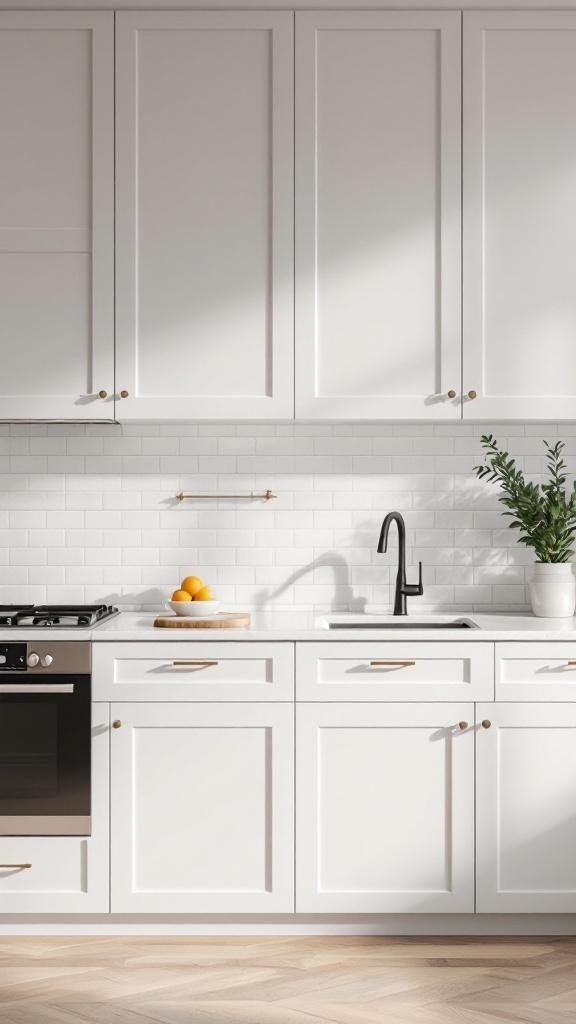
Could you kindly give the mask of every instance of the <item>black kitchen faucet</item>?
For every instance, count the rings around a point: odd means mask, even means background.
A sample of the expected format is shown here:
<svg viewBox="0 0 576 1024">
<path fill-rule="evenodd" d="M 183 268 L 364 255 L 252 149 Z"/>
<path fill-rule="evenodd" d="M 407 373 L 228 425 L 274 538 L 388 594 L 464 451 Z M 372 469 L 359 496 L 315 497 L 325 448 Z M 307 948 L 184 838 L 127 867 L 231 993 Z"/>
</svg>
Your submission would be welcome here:
<svg viewBox="0 0 576 1024">
<path fill-rule="evenodd" d="M 419 584 L 407 584 L 406 579 L 406 560 L 405 523 L 402 515 L 396 511 L 391 511 L 385 518 L 382 525 L 377 551 L 381 553 L 386 551 L 390 524 L 395 520 L 397 524 L 399 541 L 398 568 L 396 580 L 394 608 L 393 615 L 407 615 L 406 596 L 419 596 L 423 595 L 422 570 L 422 562 L 419 562 Z"/>
</svg>

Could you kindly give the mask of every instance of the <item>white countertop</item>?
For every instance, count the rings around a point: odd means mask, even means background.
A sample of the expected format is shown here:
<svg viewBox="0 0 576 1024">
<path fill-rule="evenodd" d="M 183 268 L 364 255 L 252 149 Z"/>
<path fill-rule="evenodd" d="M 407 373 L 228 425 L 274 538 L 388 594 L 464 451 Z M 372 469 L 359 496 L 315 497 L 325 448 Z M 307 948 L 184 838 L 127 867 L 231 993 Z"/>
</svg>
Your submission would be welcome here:
<svg viewBox="0 0 576 1024">
<path fill-rule="evenodd" d="M 153 627 L 155 612 L 138 613 L 124 612 L 93 629 L 8 629 L 0 631 L 0 641 L 64 640 L 105 642 L 118 641 L 317 641 L 429 641 L 433 640 L 465 642 L 539 640 L 576 641 L 576 617 L 568 619 L 543 619 L 528 615 L 498 613 L 482 614 L 463 612 L 450 615 L 419 615 L 416 611 L 409 616 L 414 620 L 442 621 L 464 618 L 476 623 L 478 629 L 397 629 L 328 630 L 321 625 L 324 616 L 315 616 L 311 613 L 256 612 L 252 614 L 252 627 L 248 629 L 172 629 Z M 330 619 L 361 619 L 362 614 L 332 615 Z M 393 621 L 392 616 L 380 616 L 385 621 Z"/>
</svg>

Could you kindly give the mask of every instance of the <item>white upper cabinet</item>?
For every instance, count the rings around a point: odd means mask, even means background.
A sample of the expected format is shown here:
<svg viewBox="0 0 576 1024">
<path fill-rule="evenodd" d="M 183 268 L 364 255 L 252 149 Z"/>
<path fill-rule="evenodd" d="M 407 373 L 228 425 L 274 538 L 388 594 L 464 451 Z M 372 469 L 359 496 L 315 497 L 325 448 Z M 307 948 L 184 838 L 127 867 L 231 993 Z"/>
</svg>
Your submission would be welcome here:
<svg viewBox="0 0 576 1024">
<path fill-rule="evenodd" d="M 2 150 L 0 169 L 0 419 L 112 418 L 114 405 L 113 237 L 114 233 L 113 178 L 113 16 L 112 12 L 0 12 L 0 134 Z M 108 392 L 102 401 L 99 391 Z"/>
<path fill-rule="evenodd" d="M 293 417 L 293 14 L 285 12 L 164 12 L 117 14 L 117 165 L 117 392 L 124 395 L 117 412 L 120 419 L 141 418 L 177 419 Z"/>
<path fill-rule="evenodd" d="M 461 350 L 461 14 L 457 12 L 317 12 L 296 14 L 296 416 L 304 418 L 458 418 L 460 414 Z"/>
<path fill-rule="evenodd" d="M 464 416 L 506 419 L 575 418 L 576 405 L 576 12 L 491 12 L 464 12 L 464 139 L 464 361 L 463 392 L 477 391 L 477 400 L 464 400 Z"/>
</svg>

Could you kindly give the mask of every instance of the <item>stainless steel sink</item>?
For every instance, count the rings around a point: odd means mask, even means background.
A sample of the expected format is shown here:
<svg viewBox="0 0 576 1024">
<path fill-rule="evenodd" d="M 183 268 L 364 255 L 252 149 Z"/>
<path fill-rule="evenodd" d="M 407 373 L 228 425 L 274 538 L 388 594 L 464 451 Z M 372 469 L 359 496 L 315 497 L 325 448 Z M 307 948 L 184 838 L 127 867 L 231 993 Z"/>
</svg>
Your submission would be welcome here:
<svg viewBox="0 0 576 1024">
<path fill-rule="evenodd" d="M 356 616 L 350 615 L 333 616 L 322 619 L 322 627 L 331 630 L 350 630 L 354 631 L 371 630 L 419 630 L 423 631 L 436 630 L 460 630 L 479 629 L 478 625 L 470 619 L 463 617 L 452 619 L 447 616 L 414 617 L 413 619 L 408 617 L 367 615 Z"/>
</svg>

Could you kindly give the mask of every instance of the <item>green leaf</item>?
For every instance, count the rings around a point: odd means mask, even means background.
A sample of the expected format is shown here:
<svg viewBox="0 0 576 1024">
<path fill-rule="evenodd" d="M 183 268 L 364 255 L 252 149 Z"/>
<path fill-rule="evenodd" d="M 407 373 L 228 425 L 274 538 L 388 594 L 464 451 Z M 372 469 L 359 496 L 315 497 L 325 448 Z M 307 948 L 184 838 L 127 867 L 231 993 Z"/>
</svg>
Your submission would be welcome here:
<svg viewBox="0 0 576 1024">
<path fill-rule="evenodd" d="M 565 562 L 575 553 L 572 549 L 576 532 L 576 479 L 568 496 L 566 492 L 566 465 L 561 455 L 566 443 L 559 441 L 552 444 L 544 440 L 549 479 L 541 485 L 527 479 L 507 451 L 501 450 L 492 434 L 481 436 L 481 444 L 484 449 L 484 464 L 474 467 L 477 477 L 489 483 L 499 483 L 501 490 L 497 500 L 507 509 L 502 515 L 514 517 L 508 528 L 522 530 L 518 542 L 533 547 L 540 561 Z"/>
</svg>

